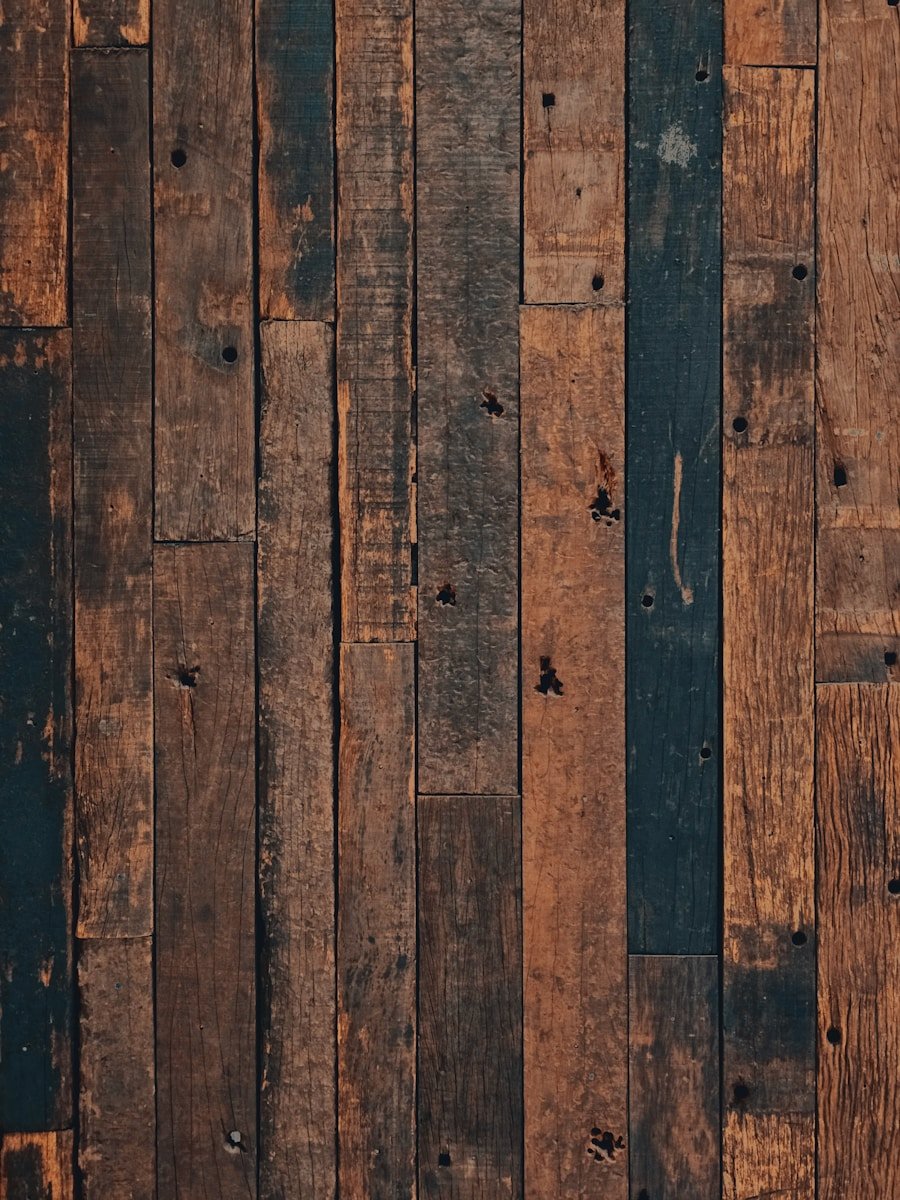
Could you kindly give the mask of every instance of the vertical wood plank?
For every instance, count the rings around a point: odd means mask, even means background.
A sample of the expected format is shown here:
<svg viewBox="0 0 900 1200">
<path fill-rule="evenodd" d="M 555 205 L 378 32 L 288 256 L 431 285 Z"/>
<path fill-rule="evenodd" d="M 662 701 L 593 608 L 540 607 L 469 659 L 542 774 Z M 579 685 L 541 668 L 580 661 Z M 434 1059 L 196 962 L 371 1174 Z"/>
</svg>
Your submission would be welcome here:
<svg viewBox="0 0 900 1200">
<path fill-rule="evenodd" d="M 78 967 L 80 1031 L 79 1054 L 80 1086 L 80 1113 L 78 1154 L 83 1200 L 106 1200 L 117 1195 L 133 1200 L 156 1200 L 156 1137 L 152 941 L 150 937 L 96 939 L 80 942 Z"/>
<path fill-rule="evenodd" d="M 412 646 L 346 645 L 341 650 L 341 728 L 339 788 L 339 896 L 338 929 L 340 1194 L 362 1200 L 415 1198 L 416 1192 L 415 1114 L 416 1000 L 416 837 L 414 782 L 414 654 Z"/>
<path fill-rule="evenodd" d="M 159 1194 L 193 1200 L 245 1200 L 256 1195 L 255 868 L 253 546 L 237 544 L 156 547 L 154 570 L 156 759 L 157 766 L 156 1025 L 158 1084 L 157 1168 Z"/>
<path fill-rule="evenodd" d="M 624 611 L 624 321 L 622 308 L 554 308 L 526 308 L 521 313 L 523 838 L 525 1110 L 525 1195 L 534 1200 L 624 1200 L 627 1196 L 627 993 L 625 847 Z M 601 895 L 597 886 L 597 852 L 602 854 L 604 878 Z"/>
<path fill-rule="evenodd" d="M 900 423 L 896 418 L 896 383 L 900 362 L 900 315 L 896 301 L 900 275 L 896 236 L 900 215 L 900 114 L 897 103 L 897 77 L 900 70 L 900 23 L 895 7 L 877 0 L 827 0 L 821 5 L 819 98 L 817 444 L 817 678 L 822 681 L 897 681 L 900 677 L 900 512 Z"/>
<path fill-rule="evenodd" d="M 524 297 L 527 303 L 619 303 L 624 299 L 625 0 L 575 0 L 524 0 Z"/>
<path fill-rule="evenodd" d="M 73 35 L 75 45 L 79 47 L 146 46 L 150 39 L 150 0 L 73 0 Z"/>
<path fill-rule="evenodd" d="M 146 935 L 152 931 L 153 815 L 152 687 L 151 274 L 148 57 L 145 51 L 86 51 L 72 55 L 73 211 L 73 350 L 75 481 L 76 773 L 79 861 L 78 933 L 82 937 Z"/>
<path fill-rule="evenodd" d="M 0 325 L 62 326 L 68 321 L 68 156 L 69 134 L 68 84 L 70 17 L 68 0 L 13 0 L 5 5 L 0 29 L 0 57 L 4 63 L 0 79 Z"/>
<path fill-rule="evenodd" d="M 522 1195 L 521 918 L 519 891 L 520 824 L 517 799 L 506 797 L 418 797 L 419 860 L 419 1051 L 418 1146 L 420 1195 L 458 1200 L 512 1200 Z"/>
<path fill-rule="evenodd" d="M 815 65 L 817 58 L 817 0 L 767 0 L 766 4 L 755 0 L 725 0 L 725 60 L 728 64 L 759 66 L 792 66 Z"/>
<path fill-rule="evenodd" d="M 261 424 L 260 531 L 258 583 L 260 716 L 260 893 L 264 938 L 261 974 L 264 983 L 260 1015 L 262 1057 L 260 1189 L 262 1197 L 277 1200 L 290 1195 L 332 1196 L 336 1180 L 334 872 L 334 663 L 332 617 L 333 379 L 333 334 L 327 325 L 276 322 L 262 325 L 263 402 Z"/>
<path fill-rule="evenodd" d="M 718 963 L 715 957 L 632 956 L 630 960 L 630 1145 L 631 1194 L 641 1200 L 680 1200 L 684 1197 L 711 1198 L 720 1195 L 718 1008 Z"/>
<path fill-rule="evenodd" d="M 629 944 L 635 953 L 714 953 L 718 939 L 718 729 L 720 383 L 721 0 L 632 0 L 629 11 L 629 302 L 627 428 L 628 432 L 627 633 Z M 699 757 L 705 746 L 713 751 L 708 761 Z"/>
<path fill-rule="evenodd" d="M 327 319 L 334 315 L 334 186 L 333 85 L 334 33 L 332 0 L 256 0 L 256 80 L 259 141 L 259 304 L 262 317 L 286 319 Z"/>
<path fill-rule="evenodd" d="M 156 534 L 162 540 L 238 539 L 253 536 L 255 519 L 255 444 L 252 216 L 253 203 L 252 0 L 157 0 L 154 7 L 153 80 L 156 322 L 155 326 L 156 404 L 155 446 Z"/>
<path fill-rule="evenodd" d="M 518 791 L 517 604 L 517 487 L 520 62 L 521 14 L 519 0 L 484 0 L 476 16 L 464 0 L 421 0 L 416 9 L 416 58 L 418 343 L 419 702 L 419 791 L 426 793 L 511 794 Z"/>
<path fill-rule="evenodd" d="M 769 1191 L 812 1200 L 815 1093 L 815 1016 L 813 578 L 814 497 L 813 298 L 810 281 L 793 278 L 798 263 L 811 267 L 813 256 L 814 84 L 812 72 L 758 68 L 725 68 L 724 239 L 723 649 L 724 671 L 724 1074 L 728 1112 L 724 1133 L 724 1193 L 728 1200 L 748 1200 Z"/>
<path fill-rule="evenodd" d="M 413 572 L 413 379 L 412 352 L 413 277 L 413 25 L 411 0 L 336 0 L 337 97 L 336 124 L 339 205 L 337 279 L 337 365 L 339 424 L 339 492 L 341 527 L 342 636 L 348 641 L 410 640 L 415 634 L 415 596 Z"/>
<path fill-rule="evenodd" d="M 71 681 L 72 633 L 71 554 L 72 488 L 71 461 L 71 339 L 68 331 L 0 332 L 0 531 L 4 582 L 0 597 L 0 895 L 0 1130 L 41 1131 L 70 1126 L 73 1114 L 72 1077 L 70 930 L 72 874 Z"/>
<path fill-rule="evenodd" d="M 820 1032 L 818 1082 L 819 1197 L 823 1200 L 855 1200 L 900 1192 L 900 1161 L 896 1155 L 898 1034 L 895 1017 L 900 1007 L 900 772 L 896 755 L 900 739 L 900 689 L 889 685 L 847 685 L 817 689 L 818 893 L 819 933 L 818 971 Z"/>
<path fill-rule="evenodd" d="M 4 1134 L 0 1148 L 0 1200 L 74 1200 L 73 1155 L 73 1136 L 71 1132 L 54 1132 L 19 1134 Z"/>
</svg>

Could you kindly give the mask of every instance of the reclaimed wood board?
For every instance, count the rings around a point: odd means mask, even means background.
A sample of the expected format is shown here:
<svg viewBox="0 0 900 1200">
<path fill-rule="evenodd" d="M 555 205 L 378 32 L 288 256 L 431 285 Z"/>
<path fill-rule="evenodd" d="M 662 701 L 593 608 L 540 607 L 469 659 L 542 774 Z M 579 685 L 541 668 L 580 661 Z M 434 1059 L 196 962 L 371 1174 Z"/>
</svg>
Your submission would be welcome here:
<svg viewBox="0 0 900 1200">
<path fill-rule="evenodd" d="M 725 0 L 725 62 L 730 65 L 798 67 L 815 65 L 817 60 L 817 23 L 818 13 L 816 0 Z"/>
</svg>

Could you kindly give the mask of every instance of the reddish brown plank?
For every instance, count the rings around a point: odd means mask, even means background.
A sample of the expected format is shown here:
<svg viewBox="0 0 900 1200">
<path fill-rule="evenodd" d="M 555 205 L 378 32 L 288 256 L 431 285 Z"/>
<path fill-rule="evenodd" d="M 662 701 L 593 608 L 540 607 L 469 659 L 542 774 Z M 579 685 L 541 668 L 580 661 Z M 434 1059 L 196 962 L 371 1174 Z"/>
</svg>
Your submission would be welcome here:
<svg viewBox="0 0 900 1200">
<path fill-rule="evenodd" d="M 729 64 L 760 66 L 792 66 L 815 65 L 817 58 L 817 0 L 725 0 L 725 62 Z"/>
<path fill-rule="evenodd" d="M 0 1200 L 74 1200 L 73 1155 L 73 1136 L 71 1132 L 24 1133 L 4 1133 L 0 1147 Z"/>
<path fill-rule="evenodd" d="M 73 13 L 73 33 L 75 46 L 146 46 L 150 41 L 150 0 L 74 0 Z"/>
</svg>

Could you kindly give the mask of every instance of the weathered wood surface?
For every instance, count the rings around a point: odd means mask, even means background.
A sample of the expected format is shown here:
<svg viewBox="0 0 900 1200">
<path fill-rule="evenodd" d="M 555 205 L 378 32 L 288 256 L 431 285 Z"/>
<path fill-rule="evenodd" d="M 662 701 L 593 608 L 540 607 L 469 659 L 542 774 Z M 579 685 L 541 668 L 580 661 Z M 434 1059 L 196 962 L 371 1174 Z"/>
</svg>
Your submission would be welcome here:
<svg viewBox="0 0 900 1200">
<path fill-rule="evenodd" d="M 150 0 L 73 0 L 73 32 L 75 45 L 100 47 L 117 46 L 146 46 L 150 39 Z"/>
<path fill-rule="evenodd" d="M 519 849 L 520 833 L 519 804 L 517 798 L 420 796 L 418 801 L 419 1039 L 418 1124 L 419 1195 L 466 1200 L 513 1200 L 522 1195 L 522 984 Z"/>
<path fill-rule="evenodd" d="M 0 1006 L 0 1131 L 41 1131 L 69 1127 L 72 1121 L 71 889 L 72 885 L 71 661 L 72 657 L 71 568 L 72 476 L 70 334 L 66 331 L 1 331 L 0 336 L 0 544 L 3 561 L 3 586 L 0 590 Z"/>
<path fill-rule="evenodd" d="M 721 0 L 632 0 L 629 12 L 629 293 L 627 426 L 629 510 L 627 530 L 627 633 L 629 944 L 632 951 L 651 953 L 714 953 L 717 948 L 718 911 L 719 613 L 719 514 L 721 91 Z"/>
<path fill-rule="evenodd" d="M 416 833 L 414 779 L 414 651 L 412 646 L 347 645 L 342 648 L 340 682 L 341 712 L 338 857 L 339 863 L 338 953 L 339 1044 L 338 1049 L 340 1194 L 362 1200 L 412 1200 L 416 1195 Z"/>
<path fill-rule="evenodd" d="M 254 787 L 253 546 L 241 544 L 156 547 L 154 566 L 156 758 L 157 765 L 156 1016 L 158 1147 L 158 1193 L 188 1200 L 245 1200 L 256 1195 L 257 1094 L 254 937 L 256 808 Z"/>
<path fill-rule="evenodd" d="M 82 937 L 147 935 L 152 931 L 153 815 L 152 681 L 152 486 L 151 275 L 148 54 L 142 50 L 106 51 L 83 50 L 72 55 L 73 360 L 75 479 L 75 557 L 76 779 L 79 868 L 78 934 Z"/>
<path fill-rule="evenodd" d="M 517 0 L 484 0 L 474 21 L 471 6 L 461 0 L 421 0 L 416 9 L 417 254 L 418 306 L 419 736 L 419 791 L 426 793 L 512 794 L 518 791 L 517 602 L 517 481 L 519 224 L 520 6 Z"/>
<path fill-rule="evenodd" d="M 411 0 L 336 0 L 336 128 L 339 205 L 337 280 L 337 382 L 340 436 L 339 472 L 342 620 L 343 638 L 349 641 L 409 640 L 415 637 L 414 518 L 413 370 L 412 359 L 413 280 L 413 25 Z"/>
<path fill-rule="evenodd" d="M 334 468 L 333 333 L 325 324 L 272 322 L 262 325 L 262 404 L 258 574 L 260 905 L 263 932 L 260 1013 L 262 1063 L 260 1173 L 260 1196 L 273 1200 L 293 1194 L 331 1196 L 335 1189 L 335 884 L 333 792 L 334 772 L 334 657 L 332 623 L 332 479 Z"/>
<path fill-rule="evenodd" d="M 255 428 L 254 379 L 252 0 L 155 0 L 153 30 L 153 90 L 156 416 L 155 433 L 156 536 L 165 541 L 250 538 L 255 530 Z"/>
<path fill-rule="evenodd" d="M 550 307 L 525 308 L 521 315 L 522 614 L 524 1016 L 526 1196 L 535 1200 L 591 1198 L 626 1200 L 627 1152 L 623 1146 L 627 1122 L 627 977 L 625 863 L 624 594 L 624 317 L 622 309 Z M 602 847 L 604 878 L 602 903 L 597 894 L 597 858 L 578 847 Z"/>
<path fill-rule="evenodd" d="M 766 66 L 792 66 L 815 65 L 817 60 L 817 0 L 725 0 L 725 61 L 730 65 Z"/>
<path fill-rule="evenodd" d="M 4 1200 L 74 1200 L 73 1136 L 70 1131 L 23 1134 L 13 1133 L 4 1134 L 0 1146 L 0 1197 Z"/>
</svg>

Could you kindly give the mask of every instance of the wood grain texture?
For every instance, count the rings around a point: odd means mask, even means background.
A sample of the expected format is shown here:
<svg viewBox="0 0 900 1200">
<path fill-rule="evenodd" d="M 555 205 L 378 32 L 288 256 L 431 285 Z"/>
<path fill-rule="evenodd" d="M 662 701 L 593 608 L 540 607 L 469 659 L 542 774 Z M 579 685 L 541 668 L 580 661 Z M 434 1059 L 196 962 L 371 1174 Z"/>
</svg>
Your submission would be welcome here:
<svg viewBox="0 0 900 1200">
<path fill-rule="evenodd" d="M 517 604 L 517 421 L 518 411 L 517 314 L 519 263 L 520 79 L 520 6 L 517 0 L 484 0 L 476 14 L 464 0 L 421 0 L 416 10 L 418 374 L 419 670 L 419 791 L 426 793 L 512 794 L 518 791 Z"/>
<path fill-rule="evenodd" d="M 0 544 L 3 550 L 3 587 L 0 591 L 0 1083 L 0 1130 L 28 1132 L 69 1127 L 73 1116 L 70 939 L 72 875 L 71 669 L 72 647 L 71 578 L 72 473 L 70 335 L 68 331 L 0 331 Z"/>
<path fill-rule="evenodd" d="M 622 308 L 524 308 L 521 315 L 522 625 L 524 1003 L 526 1198 L 624 1200 L 627 1196 L 627 973 L 625 867 L 624 570 L 624 318 Z M 598 889 L 596 853 L 602 855 L 603 881 Z"/>
<path fill-rule="evenodd" d="M 523 40 L 524 64 L 524 296 L 527 303 L 619 303 L 624 299 L 625 149 L 625 0 L 525 0 Z"/>
<path fill-rule="evenodd" d="M 339 203 L 337 283 L 337 371 L 340 432 L 339 485 L 341 528 L 342 637 L 349 641 L 411 640 L 415 635 L 415 582 L 413 574 L 415 452 L 412 427 L 414 392 L 412 357 L 413 282 L 413 25 L 411 0 L 336 0 L 337 99 L 336 127 Z"/>
<path fill-rule="evenodd" d="M 76 776 L 79 881 L 78 936 L 140 936 L 152 932 L 153 813 L 152 686 L 152 488 L 151 273 L 148 57 L 146 51 L 82 51 L 72 55 L 73 217 L 73 348 L 75 483 Z"/>
<path fill-rule="evenodd" d="M 682 1200 L 688 1196 L 710 1200 L 720 1194 L 718 1012 L 718 961 L 712 956 L 630 956 L 629 1037 L 631 1195 L 642 1200 Z"/>
<path fill-rule="evenodd" d="M 150 39 L 150 0 L 73 0 L 73 33 L 75 45 L 81 47 L 146 46 Z"/>
<path fill-rule="evenodd" d="M 627 630 L 629 945 L 634 953 L 715 953 L 718 925 L 719 600 L 721 63 L 722 0 L 632 0 L 629 11 L 629 309 L 627 365 L 628 524 L 627 529 Z M 704 746 L 713 750 L 709 761 L 699 758 Z"/>
<path fill-rule="evenodd" d="M 900 689 L 890 685 L 844 685 L 817 689 L 818 751 L 817 781 L 818 793 L 817 890 L 819 921 L 818 979 L 820 1036 L 818 1079 L 818 1194 L 821 1200 L 853 1200 L 900 1193 L 900 1161 L 896 1155 L 898 1038 L 895 1017 L 900 1005 L 900 775 L 897 758 L 900 741 Z"/>
<path fill-rule="evenodd" d="M 520 825 L 518 799 L 503 797 L 418 797 L 419 862 L 419 1040 L 418 1151 L 420 1196 L 463 1200 L 512 1200 L 522 1195 L 522 1130 L 521 923 L 519 861 Z"/>
<path fill-rule="evenodd" d="M 897 80 L 900 69 L 900 23 L 895 7 L 875 1 L 827 0 L 821 6 L 819 95 L 817 453 L 817 679 L 824 681 L 897 681 L 892 658 L 900 653 L 900 423 L 897 419 L 896 382 L 900 361 L 900 309 L 897 304 L 900 269 L 895 233 L 900 219 L 900 110 L 897 103 Z"/>
<path fill-rule="evenodd" d="M 335 314 L 333 92 L 334 37 L 332 0 L 256 0 L 256 83 L 259 142 L 259 194 L 258 236 L 260 312 L 266 318 L 297 319 L 329 319 Z"/>
<path fill-rule="evenodd" d="M 416 1193 L 416 831 L 414 781 L 414 651 L 412 646 L 345 645 L 341 652 L 341 725 L 339 785 L 339 879 L 338 942 L 340 1194 L 360 1200 L 414 1200 Z"/>
<path fill-rule="evenodd" d="M 260 789 L 260 908 L 264 932 L 260 1018 L 262 1057 L 260 1196 L 280 1200 L 292 1195 L 332 1196 L 336 1180 L 335 1041 L 334 670 L 332 595 L 334 430 L 333 397 L 333 333 L 326 324 L 274 322 L 261 328 L 263 395 L 261 427 L 260 527 L 258 574 Z"/>
<path fill-rule="evenodd" d="M 128 1200 L 156 1200 L 156 1134 L 152 943 L 151 937 L 98 939 L 80 942 L 78 968 L 80 1033 L 80 1083 L 78 1159 L 83 1200 L 107 1200 L 116 1196 Z"/>
<path fill-rule="evenodd" d="M 771 66 L 792 66 L 815 65 L 817 60 L 817 0 L 725 0 L 725 62 L 731 65 Z"/>
<path fill-rule="evenodd" d="M 72 1132 L 55 1131 L 23 1134 L 13 1133 L 4 1134 L 0 1148 L 0 1200 L 74 1200 L 73 1137 Z"/>
<path fill-rule="evenodd" d="M 0 54 L 4 65 L 0 80 L 0 325 L 25 326 L 63 326 L 68 320 L 68 154 L 69 128 L 68 87 L 70 13 L 68 0 L 13 0 L 5 5 L 0 30 Z"/>
<path fill-rule="evenodd" d="M 796 1178 L 796 1161 L 811 1162 L 814 1150 L 815 1070 L 815 1008 L 813 574 L 814 498 L 813 298 L 811 280 L 792 276 L 797 264 L 811 265 L 813 256 L 814 80 L 811 72 L 756 68 L 725 68 L 724 235 L 723 631 L 724 707 L 724 975 L 723 1016 L 725 1100 L 731 1111 L 724 1129 L 725 1190 L 730 1200 L 743 1200 L 769 1191 L 812 1200 L 809 1170 L 802 1189 Z"/>
<path fill-rule="evenodd" d="M 254 292 L 253 277 L 253 193 L 252 0 L 157 0 L 154 7 L 153 78 L 156 320 L 155 324 L 156 402 L 155 446 L 156 536 L 165 541 L 251 538 L 255 520 Z"/>
<path fill-rule="evenodd" d="M 157 1170 L 159 1194 L 185 1200 L 245 1200 L 256 1196 L 256 1030 L 254 977 L 256 804 L 254 783 L 253 546 L 235 544 L 156 547 L 154 566 L 156 759 L 157 766 L 156 1025 L 158 1096 Z"/>
</svg>

